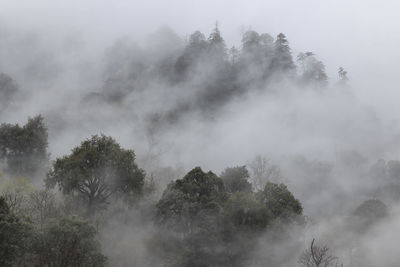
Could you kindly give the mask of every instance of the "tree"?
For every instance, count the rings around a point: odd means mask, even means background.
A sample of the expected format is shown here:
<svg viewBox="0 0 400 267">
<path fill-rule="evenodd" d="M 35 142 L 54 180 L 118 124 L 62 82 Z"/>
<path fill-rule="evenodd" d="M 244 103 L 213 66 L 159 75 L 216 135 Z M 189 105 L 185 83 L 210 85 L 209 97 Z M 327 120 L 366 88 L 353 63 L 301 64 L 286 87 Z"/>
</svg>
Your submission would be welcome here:
<svg viewBox="0 0 400 267">
<path fill-rule="evenodd" d="M 347 76 L 347 71 L 345 71 L 343 67 L 339 67 L 338 71 L 339 79 L 339 83 L 343 85 L 347 84 L 348 80 L 349 80 Z"/>
<path fill-rule="evenodd" d="M 251 30 L 244 33 L 242 39 L 242 44 L 243 52 L 246 53 L 252 53 L 260 48 L 260 35 L 255 31 L 254 31 Z"/>
<path fill-rule="evenodd" d="M 248 57 L 251 53 L 253 55 L 251 60 L 256 60 L 257 55 L 259 58 L 257 59 L 261 60 L 265 59 L 265 57 L 271 56 L 270 53 L 272 52 L 271 49 L 273 47 L 273 43 L 274 39 L 268 34 L 267 33 L 259 34 L 256 32 L 251 30 L 244 33 L 242 39 L 242 43 L 243 53 L 247 55 Z"/>
<path fill-rule="evenodd" d="M 196 65 L 201 58 L 207 51 L 208 43 L 205 38 L 204 34 L 199 31 L 197 31 L 189 36 L 189 41 L 184 50 L 182 55 L 178 58 L 175 65 L 175 69 L 180 77 L 180 79 L 184 78 L 188 73 L 188 71 Z"/>
<path fill-rule="evenodd" d="M 234 46 L 232 46 L 229 50 L 229 56 L 231 64 L 234 65 L 236 64 L 239 57 L 239 50 Z"/>
<path fill-rule="evenodd" d="M 100 245 L 96 239 L 97 230 L 86 221 L 73 217 L 71 218 L 65 218 L 54 221 L 45 227 L 45 229 L 37 234 L 33 243 L 33 251 L 35 254 L 35 266 L 75 266 L 79 267 L 88 266 L 104 266 L 107 259 L 104 255 L 101 254 Z"/>
<path fill-rule="evenodd" d="M 211 172 L 204 173 L 199 166 L 187 173 L 183 178 L 170 183 L 164 191 L 160 200 L 156 205 L 156 215 L 157 223 L 162 226 L 161 231 L 157 236 L 158 242 L 154 243 L 154 248 L 158 250 L 167 266 L 213 266 L 222 260 L 217 251 L 221 248 L 219 221 L 219 217 L 222 211 L 224 203 L 226 199 L 226 194 L 222 180 Z"/>
<path fill-rule="evenodd" d="M 33 175 L 38 171 L 46 167 L 48 160 L 48 154 L 47 150 L 48 144 L 48 138 L 47 127 L 45 126 L 43 117 L 39 115 L 33 118 L 29 118 L 27 123 L 22 128 L 17 124 L 14 125 L 10 124 L 0 124 L 0 161 L 3 161 L 6 165 L 9 172 L 15 175 Z"/>
<path fill-rule="evenodd" d="M 222 172 L 220 176 L 223 182 L 224 182 L 225 188 L 228 193 L 241 192 L 251 192 L 251 185 L 248 181 L 249 177 L 249 173 L 246 167 L 247 166 L 239 166 L 241 167 L 237 167 L 227 168 Z"/>
<path fill-rule="evenodd" d="M 325 71 L 325 67 L 323 63 L 315 58 L 315 54 L 311 52 L 304 53 L 300 53 L 297 60 L 300 64 L 301 76 L 302 82 L 306 85 L 327 86 L 327 76 Z"/>
<path fill-rule="evenodd" d="M 8 75 L 4 73 L 0 73 L 0 112 L 2 111 L 2 107 L 6 107 L 9 103 L 12 98 L 16 93 L 18 91 L 18 87 L 15 81 Z"/>
<path fill-rule="evenodd" d="M 272 47 L 274 42 L 274 38 L 272 36 L 267 33 L 262 33 L 259 37 L 260 44 L 264 46 L 265 47 Z"/>
<path fill-rule="evenodd" d="M 219 224 L 219 229 L 222 242 L 220 244 L 224 249 L 221 257 L 225 257 L 228 263 L 222 266 L 245 266 L 250 253 L 254 251 L 259 241 L 258 237 L 265 231 L 273 219 L 272 215 L 264 204 L 259 201 L 253 192 L 236 192 L 231 194 L 224 205 Z"/>
<path fill-rule="evenodd" d="M 140 196 L 144 182 L 145 172 L 136 165 L 134 151 L 122 149 L 116 141 L 110 137 L 94 135 L 89 139 L 82 142 L 81 145 L 73 149 L 71 154 L 62 158 L 58 158 L 54 163 L 52 168 L 47 175 L 46 184 L 49 187 L 53 187 L 57 184 L 64 194 L 70 194 L 79 196 L 87 204 L 87 215 L 93 215 L 96 209 L 104 208 L 108 202 L 109 198 L 113 195 L 117 197 L 122 196 L 128 199 L 134 199 Z"/>
<path fill-rule="evenodd" d="M 14 177 L 9 181 L 3 184 L 2 185 L 1 195 L 2 195 L 7 203 L 9 209 L 11 213 L 18 215 L 25 215 L 30 209 L 27 204 L 29 203 L 28 196 L 35 188 L 30 184 L 28 180 L 23 177 Z"/>
<path fill-rule="evenodd" d="M 249 192 L 235 192 L 229 197 L 224 206 L 223 216 L 224 220 L 225 227 L 231 223 L 234 227 L 234 232 L 230 234 L 235 235 L 235 232 L 239 230 L 243 230 L 247 232 L 257 232 L 260 230 L 264 230 L 270 221 L 273 217 L 265 205 L 256 198 L 253 193 Z"/>
<path fill-rule="evenodd" d="M 257 155 L 248 165 L 250 169 L 251 173 L 250 178 L 252 184 L 255 190 L 258 191 L 263 190 L 265 186 L 268 181 L 273 182 L 278 182 L 282 180 L 281 172 L 279 167 L 271 162 L 271 160 L 263 156 Z"/>
<path fill-rule="evenodd" d="M 306 250 L 300 257 L 299 262 L 302 267 L 342 267 L 343 265 L 338 263 L 338 258 L 329 252 L 329 248 L 326 246 L 318 246 L 314 244 L 315 240 L 316 239 L 313 239 L 310 246 L 310 250 Z"/>
<path fill-rule="evenodd" d="M 251 72 L 257 71 L 261 74 L 266 71 L 265 66 L 263 66 L 265 59 L 265 53 L 263 43 L 260 35 L 255 31 L 250 30 L 244 33 L 242 39 L 242 53 L 241 58 L 242 68 L 244 67 Z M 260 77 L 255 78 L 260 80 Z"/>
<path fill-rule="evenodd" d="M 11 212 L 4 198 L 0 196 L 0 266 L 17 266 L 19 262 L 23 260 L 24 256 L 28 250 L 29 245 L 29 241 L 31 237 L 32 233 L 32 227 L 30 223 L 21 219 L 12 213 Z"/>
<path fill-rule="evenodd" d="M 216 24 L 208 39 L 209 49 L 210 54 L 214 57 L 214 59 L 220 60 L 224 60 L 227 56 L 225 42 L 221 35 L 220 31 L 218 27 L 218 22 L 216 22 Z"/>
<path fill-rule="evenodd" d="M 274 57 L 272 63 L 272 70 L 274 71 L 286 73 L 291 74 L 295 69 L 296 68 L 293 61 L 288 41 L 283 33 L 279 33 L 277 37 L 274 44 Z"/>
<path fill-rule="evenodd" d="M 51 219 L 57 218 L 60 212 L 57 208 L 57 204 L 55 198 L 55 194 L 50 191 L 51 190 L 45 189 L 37 190 L 30 193 L 28 198 L 29 216 L 38 227 L 42 229 L 45 224 Z"/>
<path fill-rule="evenodd" d="M 265 186 L 264 190 L 259 193 L 259 198 L 262 203 L 267 207 L 268 211 L 272 214 L 274 218 L 278 219 L 284 222 L 290 222 L 299 218 L 302 214 L 303 209 L 301 204 L 293 195 L 287 188 L 287 186 L 283 184 L 277 184 L 269 182 Z"/>
<path fill-rule="evenodd" d="M 356 230 L 365 231 L 369 229 L 373 225 L 377 223 L 388 216 L 389 214 L 387 206 L 383 202 L 378 199 L 370 199 L 365 201 L 356 208 L 352 214 L 356 228 Z"/>
<path fill-rule="evenodd" d="M 211 172 L 205 173 L 199 166 L 193 169 L 182 178 L 170 183 L 164 191 L 162 197 L 156 205 L 158 222 L 165 225 L 173 227 L 176 231 L 181 232 L 185 235 L 192 233 L 202 227 L 208 227 L 203 223 L 208 219 L 214 215 L 219 213 L 226 198 L 225 188 L 221 179 Z"/>
<path fill-rule="evenodd" d="M 255 31 L 250 30 L 244 33 L 242 39 L 242 53 L 240 58 L 239 65 L 240 83 L 244 83 L 240 86 L 246 87 L 250 84 L 259 86 L 260 85 L 264 86 L 263 83 L 270 77 L 271 73 L 271 65 L 274 53 L 273 39 L 268 33 L 259 34 Z"/>
</svg>

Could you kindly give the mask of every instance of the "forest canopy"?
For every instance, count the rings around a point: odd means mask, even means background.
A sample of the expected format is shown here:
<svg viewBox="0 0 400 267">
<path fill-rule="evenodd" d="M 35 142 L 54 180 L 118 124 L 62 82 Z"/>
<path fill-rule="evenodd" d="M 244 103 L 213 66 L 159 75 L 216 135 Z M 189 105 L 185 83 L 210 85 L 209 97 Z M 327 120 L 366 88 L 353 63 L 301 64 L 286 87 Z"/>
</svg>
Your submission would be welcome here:
<svg viewBox="0 0 400 267">
<path fill-rule="evenodd" d="M 0 73 L 0 142 L 0 266 L 162 266 L 166 267 L 287 266 L 370 266 L 369 257 L 374 246 L 368 241 L 383 238 L 385 225 L 396 222 L 393 214 L 400 199 L 400 161 L 383 159 L 345 145 L 354 142 L 365 148 L 367 141 L 384 135 L 374 113 L 354 100 L 347 71 L 342 67 L 338 67 L 338 79 L 328 77 L 324 64 L 314 52 L 305 51 L 294 56 L 289 36 L 281 32 L 276 35 L 249 30 L 243 31 L 239 45 L 229 46 L 217 22 L 208 35 L 196 30 L 183 39 L 166 26 L 153 34 L 147 46 L 138 44 L 126 37 L 117 40 L 105 50 L 101 61 L 95 66 L 78 60 L 70 63 L 67 59 L 79 51 L 65 49 L 63 58 L 80 74 L 76 77 L 57 68 L 58 61 L 43 58 L 44 64 L 36 64 L 22 76 Z M 37 109 L 26 98 L 38 100 L 48 94 L 50 100 Z M 333 150 L 331 159 L 319 151 Z M 33 113 L 22 123 L 22 112 Z M 28 91 L 39 84 L 45 87 L 35 92 Z M 287 151 L 281 151 L 277 143 L 285 144 Z M 381 150 L 382 142 L 370 150 Z M 86 73 L 94 70 L 100 72 L 92 76 Z"/>
</svg>

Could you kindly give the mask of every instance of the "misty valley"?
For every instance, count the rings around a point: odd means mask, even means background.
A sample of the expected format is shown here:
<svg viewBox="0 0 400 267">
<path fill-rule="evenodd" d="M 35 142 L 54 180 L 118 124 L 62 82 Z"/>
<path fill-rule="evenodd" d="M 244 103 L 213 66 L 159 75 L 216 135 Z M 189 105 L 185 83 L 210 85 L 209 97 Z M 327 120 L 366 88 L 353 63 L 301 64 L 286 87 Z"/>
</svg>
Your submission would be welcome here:
<svg viewBox="0 0 400 267">
<path fill-rule="evenodd" d="M 101 49 L 90 47 L 78 32 L 58 38 L 0 26 L 0 266 L 119 266 L 212 267 L 216 266 L 327 267 L 358 267 L 399 266 L 396 240 L 400 237 L 400 159 L 397 154 L 399 131 L 354 93 L 351 72 L 340 66 L 334 66 L 337 75 L 329 78 L 324 64 L 315 53 L 307 51 L 295 53 L 288 36 L 282 33 L 274 35 L 244 29 L 238 45 L 228 46 L 217 22 L 207 36 L 199 30 L 182 37 L 165 25 L 142 40 L 134 40 L 129 36 L 118 38 Z"/>
</svg>

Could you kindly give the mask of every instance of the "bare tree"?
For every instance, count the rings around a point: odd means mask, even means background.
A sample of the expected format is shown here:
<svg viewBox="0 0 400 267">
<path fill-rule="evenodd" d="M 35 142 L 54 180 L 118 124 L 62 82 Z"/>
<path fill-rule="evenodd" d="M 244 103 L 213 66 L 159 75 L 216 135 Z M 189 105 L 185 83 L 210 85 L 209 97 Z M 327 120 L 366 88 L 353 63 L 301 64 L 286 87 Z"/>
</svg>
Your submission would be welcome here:
<svg viewBox="0 0 400 267">
<path fill-rule="evenodd" d="M 256 191 L 263 190 L 265 185 L 268 181 L 277 183 L 278 182 L 282 182 L 282 177 L 281 172 L 278 166 L 272 163 L 270 159 L 260 155 L 258 155 L 248 164 L 251 174 L 251 182 L 253 186 Z"/>
<path fill-rule="evenodd" d="M 57 205 L 54 192 L 53 194 L 49 189 L 45 189 L 41 190 L 37 190 L 29 194 L 29 205 L 31 218 L 42 228 L 45 222 L 50 218 L 56 218 L 58 214 Z"/>
<path fill-rule="evenodd" d="M 307 251 L 303 252 L 299 259 L 299 262 L 300 266 L 305 267 L 343 267 L 343 264 L 338 263 L 338 258 L 330 253 L 328 247 L 324 245 L 325 246 L 318 246 L 314 244 L 315 240 L 316 239 L 313 239 L 310 246 L 310 250 L 305 250 Z"/>
<path fill-rule="evenodd" d="M 26 197 L 25 193 L 17 190 L 13 190 L 7 189 L 1 192 L 1 196 L 3 197 L 7 204 L 9 208 L 10 212 L 14 213 L 15 214 L 19 214 L 24 213 L 24 212 L 26 208 L 25 206 L 26 202 Z"/>
</svg>

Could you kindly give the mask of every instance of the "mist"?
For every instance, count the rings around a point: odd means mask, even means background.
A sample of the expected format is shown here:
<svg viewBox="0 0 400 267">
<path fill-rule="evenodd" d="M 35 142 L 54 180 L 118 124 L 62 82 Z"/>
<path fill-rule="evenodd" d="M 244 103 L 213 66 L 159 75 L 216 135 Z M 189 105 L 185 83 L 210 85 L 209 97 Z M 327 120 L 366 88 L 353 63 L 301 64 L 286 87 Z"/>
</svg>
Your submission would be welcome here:
<svg viewBox="0 0 400 267">
<path fill-rule="evenodd" d="M 394 250 L 399 219 L 400 171 L 400 126 L 397 111 L 399 72 L 400 23 L 396 11 L 400 6 L 396 1 L 276 1 L 145 1 L 16 1 L 0 0 L 0 192 L 12 216 L 32 218 L 32 229 L 44 235 L 48 226 L 65 218 L 79 218 L 95 229 L 95 239 L 105 260 L 80 263 L 98 266 L 319 266 L 313 257 L 316 251 L 329 261 L 328 266 L 396 266 L 399 259 Z M 114 187 L 122 174 L 107 165 L 95 167 L 109 179 L 107 200 L 96 206 L 90 199 L 87 211 L 79 190 L 68 189 L 62 175 L 57 170 L 58 162 L 72 157 L 85 140 L 90 143 L 103 142 L 105 137 L 123 155 L 116 162 L 131 159 L 139 188 L 128 192 Z M 199 176 L 213 184 L 209 197 L 216 210 L 204 204 L 195 215 L 168 215 L 170 197 L 187 191 L 181 183 L 197 180 Z M 276 215 L 268 198 L 269 187 L 276 184 L 301 204 L 301 209 Z M 52 211 L 48 219 L 29 210 L 30 198 L 42 190 L 51 194 Z M 243 210 L 254 212 L 257 223 L 237 226 L 233 209 L 248 204 Z M 250 188 L 231 191 L 229 181 L 241 165 L 246 167 L 242 180 Z M 26 133 L 35 122 L 40 126 L 42 151 L 39 158 L 35 139 Z M 20 261 L 11 266 L 24 265 L 23 259 L 42 259 L 36 251 L 18 255 Z M 10 153 L 15 142 L 22 152 Z"/>
</svg>

